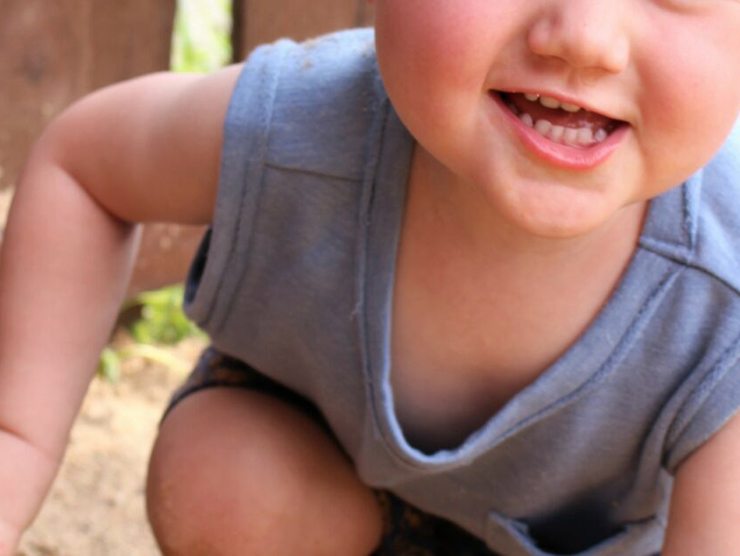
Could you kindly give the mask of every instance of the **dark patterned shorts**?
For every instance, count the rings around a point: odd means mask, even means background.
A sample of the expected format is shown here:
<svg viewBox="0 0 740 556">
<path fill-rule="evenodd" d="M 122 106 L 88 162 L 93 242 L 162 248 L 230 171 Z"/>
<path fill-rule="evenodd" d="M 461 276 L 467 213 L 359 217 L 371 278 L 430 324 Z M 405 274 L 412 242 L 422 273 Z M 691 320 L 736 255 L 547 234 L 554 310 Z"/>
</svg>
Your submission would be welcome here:
<svg viewBox="0 0 740 556">
<path fill-rule="evenodd" d="M 390 492 L 377 490 L 375 493 L 382 509 L 384 518 L 384 531 L 381 545 L 374 554 L 378 556 L 488 556 L 493 554 L 480 540 L 448 521 L 426 513 L 408 504 Z M 331 434 L 327 425 L 318 409 L 308 400 L 260 374 L 245 363 L 208 348 L 203 353 L 194 370 L 185 383 L 173 395 L 165 415 L 184 398 L 198 391 L 213 387 L 236 387 L 259 391 L 279 398 L 298 408 L 325 428 Z"/>
</svg>

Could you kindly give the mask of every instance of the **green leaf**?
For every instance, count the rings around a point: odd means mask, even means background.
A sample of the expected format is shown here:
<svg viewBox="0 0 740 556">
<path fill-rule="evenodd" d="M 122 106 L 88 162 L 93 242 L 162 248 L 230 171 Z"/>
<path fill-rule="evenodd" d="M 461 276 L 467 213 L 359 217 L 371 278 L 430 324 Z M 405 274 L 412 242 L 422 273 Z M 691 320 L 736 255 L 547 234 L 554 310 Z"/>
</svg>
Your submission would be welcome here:
<svg viewBox="0 0 740 556">
<path fill-rule="evenodd" d="M 117 383 L 120 379 L 121 373 L 121 360 L 116 351 L 109 347 L 105 347 L 102 351 L 98 368 L 98 375 L 113 384 Z"/>
<path fill-rule="evenodd" d="M 164 344 L 169 345 L 176 344 L 186 338 L 194 336 L 206 337 L 187 317 L 182 310 L 184 291 L 183 285 L 176 285 L 154 291 L 142 293 L 133 299 L 131 304 L 142 306 L 141 318 L 130 327 L 130 332 L 137 342 L 147 344 Z"/>
</svg>

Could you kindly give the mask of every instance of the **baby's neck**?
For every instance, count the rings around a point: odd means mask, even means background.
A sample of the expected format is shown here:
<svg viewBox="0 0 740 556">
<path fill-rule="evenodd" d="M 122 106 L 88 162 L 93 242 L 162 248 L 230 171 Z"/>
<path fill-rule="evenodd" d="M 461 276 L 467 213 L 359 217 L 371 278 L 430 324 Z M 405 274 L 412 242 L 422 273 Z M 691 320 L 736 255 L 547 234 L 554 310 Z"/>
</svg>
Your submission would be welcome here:
<svg viewBox="0 0 740 556">
<path fill-rule="evenodd" d="M 451 447 L 482 424 L 513 395 L 533 381 L 578 339 L 603 307 L 630 262 L 640 231 L 645 207 L 636 205 L 625 212 L 624 221 L 580 241 L 545 240 L 500 232 L 504 228 L 473 222 L 457 211 L 453 200 L 433 197 L 427 183 L 411 181 L 409 188 L 397 266 L 393 314 L 392 381 L 400 422 L 412 438 L 428 447 Z"/>
</svg>

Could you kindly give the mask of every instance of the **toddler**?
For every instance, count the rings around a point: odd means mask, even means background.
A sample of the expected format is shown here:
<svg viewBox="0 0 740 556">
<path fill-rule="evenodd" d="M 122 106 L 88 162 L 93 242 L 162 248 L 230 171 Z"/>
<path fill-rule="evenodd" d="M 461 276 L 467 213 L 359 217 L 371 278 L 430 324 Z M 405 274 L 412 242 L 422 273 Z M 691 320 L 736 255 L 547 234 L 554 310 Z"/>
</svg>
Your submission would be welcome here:
<svg viewBox="0 0 740 556">
<path fill-rule="evenodd" d="M 10 216 L 0 275 L 0 555 L 8 556 L 41 504 L 64 450 L 67 434 L 120 304 L 136 247 L 138 222 L 212 223 L 187 277 L 186 310 L 212 337 L 212 345 L 169 407 L 152 455 L 147 490 L 149 520 L 164 554 L 356 555 L 378 553 L 542 555 L 735 555 L 740 553 L 740 407 L 740 130 L 740 1 L 731 0 L 376 0 L 376 29 L 336 33 L 304 44 L 282 41 L 257 49 L 246 63 L 206 76 L 152 75 L 106 89 L 81 101 L 52 123 L 29 157 Z"/>
</svg>

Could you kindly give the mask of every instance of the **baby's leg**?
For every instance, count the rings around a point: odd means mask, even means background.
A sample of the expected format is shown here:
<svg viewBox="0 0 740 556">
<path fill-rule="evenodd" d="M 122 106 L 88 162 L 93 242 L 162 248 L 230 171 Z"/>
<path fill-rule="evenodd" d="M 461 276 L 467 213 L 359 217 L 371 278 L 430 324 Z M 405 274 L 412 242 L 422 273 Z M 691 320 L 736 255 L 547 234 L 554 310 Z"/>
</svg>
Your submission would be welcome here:
<svg viewBox="0 0 740 556">
<path fill-rule="evenodd" d="M 147 489 L 148 514 L 156 537 L 166 555 L 356 555 L 368 555 L 380 541 L 382 527 L 380 509 L 372 492 L 358 480 L 349 461 L 321 426 L 284 401 L 264 393 L 236 388 L 210 388 L 187 397 L 170 412 L 162 425 L 151 459 Z"/>
</svg>

